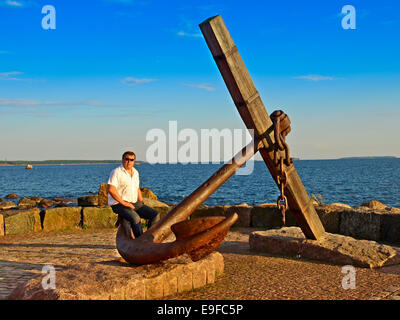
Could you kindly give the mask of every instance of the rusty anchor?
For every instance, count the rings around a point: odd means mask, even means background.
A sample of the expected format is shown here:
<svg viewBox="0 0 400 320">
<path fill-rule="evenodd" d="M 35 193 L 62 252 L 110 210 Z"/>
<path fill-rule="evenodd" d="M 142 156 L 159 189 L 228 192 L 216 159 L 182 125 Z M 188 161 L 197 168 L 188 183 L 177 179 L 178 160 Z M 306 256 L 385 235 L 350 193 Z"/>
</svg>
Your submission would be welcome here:
<svg viewBox="0 0 400 320">
<path fill-rule="evenodd" d="M 156 263 L 162 261 L 187 253 L 194 262 L 208 255 L 218 247 L 226 235 L 230 227 L 238 220 L 238 215 L 234 213 L 227 217 L 206 217 L 188 220 L 187 219 L 194 211 L 198 206 L 206 200 L 242 166 L 248 160 L 252 157 L 260 145 L 252 142 L 241 150 L 233 159 L 224 165 L 199 187 L 136 240 L 131 238 L 129 228 L 121 219 L 116 238 L 117 249 L 119 253 L 127 262 L 138 265 Z M 177 239 L 172 242 L 163 242 L 171 233 L 173 231 Z"/>
<path fill-rule="evenodd" d="M 187 220 L 197 207 L 206 200 L 224 183 L 248 160 L 259 151 L 268 169 L 280 188 L 283 199 L 287 199 L 282 206 L 284 220 L 284 211 L 290 207 L 300 228 L 308 239 L 319 239 L 324 235 L 325 230 L 313 205 L 291 160 L 288 146 L 285 141 L 285 137 L 290 131 L 290 120 L 282 111 L 278 110 L 269 117 L 261 98 L 220 15 L 208 19 L 200 24 L 200 28 L 239 113 L 247 128 L 253 132 L 255 137 L 252 143 L 245 147 L 229 162 L 224 165 L 205 182 L 160 220 L 137 239 L 133 239 L 121 220 L 116 239 L 118 252 L 127 262 L 139 265 L 155 263 L 186 253 L 195 261 L 207 255 L 217 248 L 227 233 L 229 229 L 238 219 L 238 215 L 234 213 L 227 217 L 208 217 L 197 219 Z M 164 242 L 173 231 L 176 237 L 175 242 Z M 278 156 L 285 150 L 285 161 L 280 157 L 280 169 L 278 165 Z M 278 202 L 278 207 L 282 204 Z"/>
</svg>

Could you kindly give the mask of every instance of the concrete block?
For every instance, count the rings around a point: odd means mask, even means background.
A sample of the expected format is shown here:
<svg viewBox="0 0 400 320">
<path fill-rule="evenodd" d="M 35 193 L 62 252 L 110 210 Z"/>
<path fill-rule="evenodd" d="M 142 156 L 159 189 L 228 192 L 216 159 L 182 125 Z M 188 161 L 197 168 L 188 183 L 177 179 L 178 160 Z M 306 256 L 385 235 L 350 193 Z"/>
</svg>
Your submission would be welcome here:
<svg viewBox="0 0 400 320">
<path fill-rule="evenodd" d="M 85 207 L 82 209 L 83 223 L 83 227 L 88 229 L 99 228 L 111 228 L 115 227 L 115 224 L 118 218 L 118 215 L 114 213 L 110 206 L 104 207 Z"/>
<path fill-rule="evenodd" d="M 4 234 L 7 235 L 27 233 L 32 232 L 36 232 L 41 230 L 40 210 L 36 208 L 25 210 L 16 210 L 8 211 L 3 213 L 4 219 Z"/>
<path fill-rule="evenodd" d="M 382 211 L 375 211 L 371 209 L 361 209 L 364 208 L 359 206 L 357 210 L 346 210 L 342 211 L 341 215 L 340 224 L 340 234 L 350 236 L 358 239 L 362 239 L 378 241 L 381 239 L 381 223 Z"/>
<path fill-rule="evenodd" d="M 43 222 L 43 230 L 45 231 L 60 230 L 71 229 L 80 227 L 81 219 L 81 207 L 59 207 L 57 208 L 53 208 L 42 210 L 40 214 Z"/>
</svg>

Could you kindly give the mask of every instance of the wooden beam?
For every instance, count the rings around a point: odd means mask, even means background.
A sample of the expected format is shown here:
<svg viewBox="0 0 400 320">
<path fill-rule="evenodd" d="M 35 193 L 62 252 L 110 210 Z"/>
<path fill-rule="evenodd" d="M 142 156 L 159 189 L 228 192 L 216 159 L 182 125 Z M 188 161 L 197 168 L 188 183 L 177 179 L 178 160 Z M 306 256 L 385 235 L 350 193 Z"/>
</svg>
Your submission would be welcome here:
<svg viewBox="0 0 400 320">
<path fill-rule="evenodd" d="M 262 157 L 276 183 L 278 171 L 273 162 L 273 148 L 274 144 L 273 125 L 259 94 L 236 47 L 220 15 L 208 19 L 200 24 L 200 28 L 227 87 L 239 113 L 247 128 L 254 131 L 255 138 L 260 138 L 264 146 L 260 151 Z M 287 172 L 287 185 L 284 191 L 287 197 L 290 210 L 294 213 L 296 220 L 306 237 L 310 239 L 318 239 L 322 237 L 325 232 L 324 228 L 315 209 L 293 164 L 289 166 L 284 165 Z"/>
</svg>

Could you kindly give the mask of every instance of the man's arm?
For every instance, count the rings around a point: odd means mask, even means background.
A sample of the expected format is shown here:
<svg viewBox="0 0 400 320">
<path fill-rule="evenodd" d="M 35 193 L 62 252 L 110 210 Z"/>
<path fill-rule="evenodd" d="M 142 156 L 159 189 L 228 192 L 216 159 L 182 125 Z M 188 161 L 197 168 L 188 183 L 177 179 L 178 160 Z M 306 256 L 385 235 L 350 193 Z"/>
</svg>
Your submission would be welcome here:
<svg viewBox="0 0 400 320">
<path fill-rule="evenodd" d="M 119 194 L 116 187 L 114 185 L 108 184 L 108 191 L 113 198 L 122 205 L 130 208 L 134 209 L 134 205 L 129 202 L 123 200 Z"/>
<path fill-rule="evenodd" d="M 140 188 L 138 188 L 138 200 L 139 202 L 143 202 L 143 199 L 142 194 Z"/>
</svg>

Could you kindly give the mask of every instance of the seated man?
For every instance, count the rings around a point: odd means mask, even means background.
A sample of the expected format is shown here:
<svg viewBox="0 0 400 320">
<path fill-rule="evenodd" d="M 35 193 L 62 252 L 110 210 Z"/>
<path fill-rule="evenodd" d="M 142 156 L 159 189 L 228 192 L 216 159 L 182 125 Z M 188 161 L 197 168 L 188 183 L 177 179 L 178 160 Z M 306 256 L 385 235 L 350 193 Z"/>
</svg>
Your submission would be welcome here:
<svg viewBox="0 0 400 320">
<path fill-rule="evenodd" d="M 129 222 L 135 238 L 136 238 L 143 234 L 141 220 L 142 218 L 149 220 L 148 228 L 160 219 L 159 213 L 153 209 L 143 204 L 143 200 L 139 185 L 139 172 L 133 167 L 136 157 L 133 151 L 126 151 L 122 156 L 122 165 L 114 169 L 110 174 L 108 182 L 108 204 L 117 215 Z"/>
</svg>

